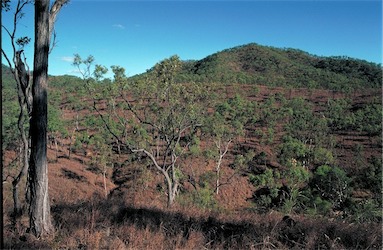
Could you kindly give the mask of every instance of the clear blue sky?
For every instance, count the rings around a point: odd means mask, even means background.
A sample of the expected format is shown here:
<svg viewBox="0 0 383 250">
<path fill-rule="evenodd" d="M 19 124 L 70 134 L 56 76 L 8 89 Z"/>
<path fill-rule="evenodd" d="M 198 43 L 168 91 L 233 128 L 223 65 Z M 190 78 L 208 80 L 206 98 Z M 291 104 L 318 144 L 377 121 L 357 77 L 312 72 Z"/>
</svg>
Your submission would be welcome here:
<svg viewBox="0 0 383 250">
<path fill-rule="evenodd" d="M 182 59 L 201 59 L 213 53 L 243 44 L 252 43 L 282 48 L 293 48 L 300 49 L 319 56 L 348 56 L 382 64 L 382 0 L 364 0 L 360 1 L 340 0 L 327 1 L 323 0 L 268 1 L 128 1 L 72 0 L 60 13 L 56 24 L 57 44 L 50 56 L 49 73 L 53 75 L 76 74 L 75 68 L 70 64 L 74 54 L 78 53 L 83 57 L 94 55 L 97 64 L 108 66 L 117 65 L 124 67 L 129 76 L 144 72 L 162 59 L 177 54 Z M 19 36 L 26 35 L 33 36 L 33 5 L 27 9 L 25 18 L 21 20 Z M 3 24 L 8 27 L 11 23 L 10 13 L 4 13 Z M 32 65 L 32 42 L 26 49 L 28 59 Z M 5 50 L 10 49 L 4 31 L 2 45 Z"/>
</svg>

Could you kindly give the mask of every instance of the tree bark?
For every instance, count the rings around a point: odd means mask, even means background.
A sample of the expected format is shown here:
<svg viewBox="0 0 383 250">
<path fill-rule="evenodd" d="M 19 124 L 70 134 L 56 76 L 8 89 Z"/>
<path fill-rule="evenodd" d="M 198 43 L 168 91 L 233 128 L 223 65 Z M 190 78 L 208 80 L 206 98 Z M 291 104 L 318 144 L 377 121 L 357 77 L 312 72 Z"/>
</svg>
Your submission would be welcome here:
<svg viewBox="0 0 383 250">
<path fill-rule="evenodd" d="M 217 195 L 219 194 L 220 180 L 220 171 L 223 158 L 226 154 L 228 152 L 229 146 L 231 142 L 231 140 L 228 141 L 224 147 L 223 151 L 222 149 L 221 140 L 219 140 L 216 144 L 217 147 L 219 152 L 219 155 L 216 167 L 216 187 L 215 191 Z"/>
<path fill-rule="evenodd" d="M 12 181 L 13 189 L 14 209 L 14 213 L 15 219 L 22 214 L 22 209 L 21 205 L 19 201 L 19 187 L 18 189 L 19 184 L 28 171 L 29 165 L 29 142 L 28 138 L 29 138 L 26 134 L 24 130 L 25 120 L 25 114 L 27 113 L 26 106 L 24 101 L 27 97 L 23 94 L 19 82 L 17 82 L 18 95 L 18 99 L 20 108 L 20 111 L 18 119 L 18 127 L 20 135 L 22 142 L 22 147 L 20 151 L 20 159 L 23 159 L 21 164 L 22 168 L 16 178 Z M 15 72 L 16 76 L 18 74 L 16 68 Z"/>
<path fill-rule="evenodd" d="M 30 122 L 31 150 L 29 174 L 30 204 L 30 209 L 29 213 L 30 219 L 30 231 L 37 236 L 53 233 L 53 226 L 51 220 L 48 190 L 48 174 L 47 151 L 47 90 L 48 68 L 48 60 L 50 36 L 49 31 L 49 0 L 40 0 L 35 2 L 35 33 L 34 56 L 33 82 L 32 91 L 33 95 L 32 116 Z"/>
</svg>

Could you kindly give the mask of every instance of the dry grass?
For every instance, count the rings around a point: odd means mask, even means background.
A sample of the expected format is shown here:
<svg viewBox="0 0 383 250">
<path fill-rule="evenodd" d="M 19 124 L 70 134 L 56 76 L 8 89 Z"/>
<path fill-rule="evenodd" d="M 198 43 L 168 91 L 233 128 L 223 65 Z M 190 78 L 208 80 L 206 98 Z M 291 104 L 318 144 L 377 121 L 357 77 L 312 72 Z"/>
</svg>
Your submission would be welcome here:
<svg viewBox="0 0 383 250">
<path fill-rule="evenodd" d="M 174 208 L 170 210 L 128 206 L 122 202 L 111 199 L 106 200 L 96 196 L 89 201 L 72 204 L 65 204 L 55 205 L 52 210 L 56 228 L 56 232 L 52 237 L 44 239 L 36 239 L 25 232 L 27 221 L 20 222 L 18 229 L 12 229 L 8 223 L 5 228 L 5 245 L 6 249 L 33 248 L 76 249 L 224 249 L 288 249 L 292 248 L 329 249 L 378 249 L 382 247 L 382 232 L 379 224 L 360 225 L 328 220 L 302 217 L 291 218 L 293 223 L 286 221 L 281 214 L 273 213 L 262 215 L 247 212 L 227 214 L 217 214 L 208 212 L 192 215 L 193 211 L 201 211 L 193 207 L 188 212 Z"/>
</svg>

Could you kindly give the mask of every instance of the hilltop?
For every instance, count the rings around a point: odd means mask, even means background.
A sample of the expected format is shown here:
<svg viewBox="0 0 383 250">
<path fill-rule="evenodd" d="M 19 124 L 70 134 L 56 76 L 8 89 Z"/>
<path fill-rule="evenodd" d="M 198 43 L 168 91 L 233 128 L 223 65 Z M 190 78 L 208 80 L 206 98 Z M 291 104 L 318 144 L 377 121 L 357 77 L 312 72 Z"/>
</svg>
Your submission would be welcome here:
<svg viewBox="0 0 383 250">
<path fill-rule="evenodd" d="M 308 88 L 315 88 L 335 90 L 343 90 L 352 88 L 378 88 L 381 86 L 382 72 L 380 65 L 357 59 L 346 57 L 324 57 L 316 56 L 300 50 L 294 49 L 283 49 L 258 45 L 253 43 L 224 50 L 211 55 L 201 60 L 195 61 L 185 61 L 181 72 L 178 79 L 181 82 L 187 82 L 191 81 L 200 82 L 235 83 L 257 84 L 277 87 Z"/>
</svg>

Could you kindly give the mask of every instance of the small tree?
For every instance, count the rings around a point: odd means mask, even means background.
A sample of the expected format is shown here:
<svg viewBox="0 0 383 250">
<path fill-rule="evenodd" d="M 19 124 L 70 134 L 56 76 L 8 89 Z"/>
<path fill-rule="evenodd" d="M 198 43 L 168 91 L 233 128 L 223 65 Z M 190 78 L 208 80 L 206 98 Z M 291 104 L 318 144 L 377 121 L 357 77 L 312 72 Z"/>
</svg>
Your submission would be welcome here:
<svg viewBox="0 0 383 250">
<path fill-rule="evenodd" d="M 150 159 L 155 168 L 164 176 L 167 186 L 168 207 L 173 204 L 180 184 L 179 180 L 182 175 L 182 159 L 187 151 L 193 137 L 201 123 L 206 105 L 203 105 L 205 94 L 201 87 L 195 84 L 176 84 L 175 79 L 176 73 L 180 68 L 181 62 L 177 56 L 173 56 L 159 63 L 148 73 L 149 77 L 130 83 L 125 75 L 123 68 L 116 66 L 111 67 L 114 73 L 114 83 L 104 86 L 106 91 L 95 92 L 96 85 L 87 84 L 94 102 L 94 107 L 107 129 L 119 143 L 128 147 L 133 153 L 142 154 Z M 83 60 L 77 55 L 73 64 L 81 70 L 81 65 L 85 65 L 83 72 L 89 72 L 90 65 L 93 60 Z M 106 100 L 107 113 L 100 112 L 97 101 L 98 97 Z M 94 77 L 100 76 L 102 67 L 96 65 Z M 89 74 L 84 73 L 84 78 L 89 79 Z"/>
<path fill-rule="evenodd" d="M 324 165 L 319 167 L 314 173 L 313 179 L 310 183 L 315 194 L 316 194 L 322 199 L 330 201 L 335 209 L 340 208 L 352 192 L 350 185 L 351 179 L 346 175 L 345 171 L 337 167 L 333 167 L 326 165 Z"/>
<path fill-rule="evenodd" d="M 201 87 L 195 84 L 188 85 L 175 83 L 175 78 L 176 74 L 180 68 L 181 63 L 178 56 L 173 56 L 159 63 L 153 68 L 152 77 L 144 81 L 133 84 L 130 88 L 135 98 L 137 98 L 135 103 L 128 100 L 127 96 L 123 96 L 123 98 L 133 114 L 135 119 L 131 121 L 134 136 L 130 138 L 133 152 L 141 152 L 148 156 L 157 170 L 161 172 L 166 181 L 167 185 L 168 206 L 173 205 L 179 186 L 179 180 L 182 174 L 182 158 L 187 151 L 192 139 L 198 128 L 202 125 L 201 121 L 205 110 L 203 104 L 205 97 Z"/>
<path fill-rule="evenodd" d="M 26 126 L 31 115 L 32 109 L 32 93 L 31 85 L 32 83 L 29 68 L 23 51 L 25 46 L 29 44 L 31 38 L 25 37 L 16 38 L 17 34 L 18 23 L 24 15 L 23 8 L 33 1 L 27 0 L 18 0 L 17 4 L 14 11 L 13 20 L 13 25 L 12 29 L 2 26 L 8 36 L 9 36 L 12 48 L 12 61 L 6 51 L 1 49 L 2 54 L 6 60 L 14 77 L 16 83 L 17 89 L 19 107 L 20 107 L 17 125 L 18 130 L 22 145 L 22 149 L 20 153 L 20 157 L 22 160 L 22 166 L 20 171 L 12 182 L 13 188 L 14 212 L 15 217 L 21 215 L 22 211 L 21 204 L 19 200 L 19 184 L 27 173 L 29 166 L 30 146 L 29 135 L 27 131 Z M 10 11 L 9 1 L 2 1 L 2 8 L 6 11 Z"/>
<path fill-rule="evenodd" d="M 250 102 L 247 101 L 237 94 L 236 96 L 222 103 L 218 103 L 213 114 L 207 117 L 207 121 L 205 123 L 205 129 L 214 143 L 215 149 L 213 154 L 216 159 L 216 182 L 215 191 L 217 195 L 219 193 L 221 169 L 222 162 L 224 157 L 227 153 L 232 142 L 236 140 L 245 133 L 245 125 L 251 120 L 252 116 L 253 107 Z"/>
</svg>

